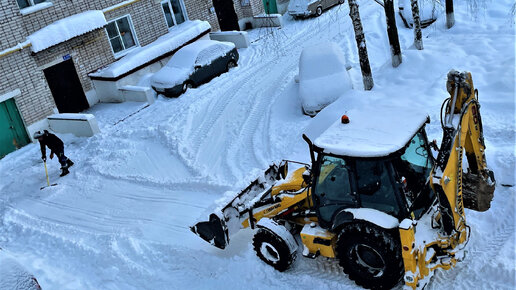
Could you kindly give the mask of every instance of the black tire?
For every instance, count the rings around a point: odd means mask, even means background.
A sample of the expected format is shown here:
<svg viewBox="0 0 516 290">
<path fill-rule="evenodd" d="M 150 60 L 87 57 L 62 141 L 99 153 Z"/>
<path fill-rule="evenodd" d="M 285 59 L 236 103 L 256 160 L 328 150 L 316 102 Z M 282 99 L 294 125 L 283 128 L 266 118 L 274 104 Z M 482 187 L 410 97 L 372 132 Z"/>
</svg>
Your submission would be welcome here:
<svg viewBox="0 0 516 290">
<path fill-rule="evenodd" d="M 193 87 L 192 83 L 190 82 L 185 82 L 183 83 L 182 92 L 184 93 L 189 89 Z"/>
<path fill-rule="evenodd" d="M 297 251 L 291 254 L 288 246 L 284 240 L 280 237 L 269 230 L 261 227 L 255 235 L 254 234 L 253 243 L 254 249 L 258 257 L 266 263 L 273 267 L 278 271 L 282 272 L 288 269 L 295 260 Z"/>
<path fill-rule="evenodd" d="M 316 15 L 317 17 L 321 15 L 323 11 L 322 12 L 322 7 L 320 6 L 319 5 L 316 9 Z"/>
<path fill-rule="evenodd" d="M 338 3 L 340 4 L 344 4 L 345 2 L 345 0 L 339 0 Z"/>
<path fill-rule="evenodd" d="M 369 223 L 364 223 L 360 222 L 344 226 L 338 238 L 337 247 L 337 256 L 344 271 L 356 284 L 368 289 L 390 289 L 400 282 L 404 274 L 404 270 L 399 237 L 395 231 L 389 231 Z"/>
<path fill-rule="evenodd" d="M 230 62 L 229 60 L 226 67 L 226 71 L 228 71 L 232 68 L 236 67 L 237 65 L 235 61 L 234 60 L 230 60 Z"/>
</svg>

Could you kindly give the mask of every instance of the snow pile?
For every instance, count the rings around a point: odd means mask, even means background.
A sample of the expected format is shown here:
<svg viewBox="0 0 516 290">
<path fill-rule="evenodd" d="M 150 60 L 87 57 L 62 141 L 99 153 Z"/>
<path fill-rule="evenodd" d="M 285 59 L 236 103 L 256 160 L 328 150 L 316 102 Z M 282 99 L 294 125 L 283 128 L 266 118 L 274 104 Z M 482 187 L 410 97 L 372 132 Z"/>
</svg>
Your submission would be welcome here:
<svg viewBox="0 0 516 290">
<path fill-rule="evenodd" d="M 0 249 L 0 289 L 25 290 L 41 290 L 38 283 L 31 274 L 12 258 Z"/>
<path fill-rule="evenodd" d="M 205 21 L 196 20 L 192 21 L 187 21 L 170 29 L 169 33 L 160 37 L 155 41 L 150 44 L 143 47 L 136 48 L 119 60 L 102 69 L 88 75 L 94 77 L 98 77 L 115 78 L 155 59 L 165 54 L 175 50 L 179 47 L 192 40 L 211 29 L 209 23 Z"/>
<path fill-rule="evenodd" d="M 344 53 L 340 47 L 334 42 L 324 42 L 316 45 L 307 47 L 302 51 L 299 62 L 299 93 L 304 111 L 310 115 L 314 115 L 320 110 L 334 101 L 346 91 L 352 89 L 352 84 L 346 69 L 346 62 Z"/>
<path fill-rule="evenodd" d="M 85 12 L 79 13 L 57 21 L 39 30 L 28 36 L 28 40 L 31 42 L 32 46 L 31 48 L 33 52 L 39 52 L 50 47 L 91 31 L 104 27 L 107 23 L 103 12 L 98 10 L 91 10 Z"/>
</svg>

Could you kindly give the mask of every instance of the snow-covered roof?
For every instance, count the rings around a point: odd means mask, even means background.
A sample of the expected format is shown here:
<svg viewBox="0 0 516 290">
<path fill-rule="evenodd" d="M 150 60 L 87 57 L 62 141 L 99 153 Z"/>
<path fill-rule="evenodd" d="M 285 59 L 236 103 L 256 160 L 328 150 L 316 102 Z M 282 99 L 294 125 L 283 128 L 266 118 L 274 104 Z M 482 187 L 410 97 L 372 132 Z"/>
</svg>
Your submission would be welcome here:
<svg viewBox="0 0 516 290">
<path fill-rule="evenodd" d="M 31 48 L 33 52 L 39 52 L 57 44 L 67 41 L 75 37 L 105 26 L 107 23 L 103 12 L 98 10 L 90 10 L 61 19 L 35 32 L 26 38 L 31 42 Z"/>
<path fill-rule="evenodd" d="M 102 69 L 88 75 L 94 77 L 116 78 L 159 57 L 175 50 L 190 41 L 212 28 L 208 22 L 199 20 L 194 20 L 192 21 L 187 21 L 171 29 L 167 34 L 160 37 L 155 41 L 145 46 L 137 48 L 126 55 L 121 59 Z"/>
<path fill-rule="evenodd" d="M 333 124 L 314 141 L 314 145 L 323 149 L 325 153 L 354 157 L 379 157 L 386 156 L 404 147 L 410 140 L 418 130 L 427 120 L 428 116 L 417 112 L 384 107 L 380 109 L 365 108 L 360 110 L 356 109 L 346 113 L 350 121 L 348 124 L 343 124 L 340 119 Z"/>
</svg>

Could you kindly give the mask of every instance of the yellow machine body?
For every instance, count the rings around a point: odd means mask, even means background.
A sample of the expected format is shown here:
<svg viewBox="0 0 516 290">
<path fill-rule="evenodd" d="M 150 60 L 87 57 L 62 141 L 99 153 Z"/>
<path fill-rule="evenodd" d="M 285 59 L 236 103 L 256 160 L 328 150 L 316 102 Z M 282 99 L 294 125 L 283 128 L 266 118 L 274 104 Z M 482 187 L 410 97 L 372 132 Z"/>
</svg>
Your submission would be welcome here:
<svg viewBox="0 0 516 290">
<path fill-rule="evenodd" d="M 488 210 L 493 195 L 495 183 L 492 171 L 488 169 L 484 152 L 485 148 L 480 117 L 478 98 L 474 89 L 471 74 L 452 71 L 448 74 L 447 88 L 451 96 L 445 103 L 444 118 L 442 115 L 443 139 L 438 156 L 428 178 L 431 189 L 437 198 L 434 204 L 416 219 L 414 212 L 400 222 L 398 228 L 404 271 L 403 279 L 407 287 L 415 289 L 424 287 L 429 281 L 436 269 L 448 270 L 464 258 L 464 248 L 469 238 L 469 228 L 466 223 L 464 207 L 480 211 Z M 335 232 L 321 227 L 318 222 L 317 215 L 313 213 L 312 195 L 310 181 L 305 174 L 312 174 L 308 164 L 288 174 L 286 164 L 278 168 L 274 165 L 266 171 L 265 178 L 258 179 L 231 201 L 222 211 L 222 215 L 211 214 L 209 222 L 198 223 L 192 230 L 202 238 L 218 247 L 223 249 L 229 241 L 227 223 L 237 219 L 240 228 L 254 228 L 259 221 L 266 218 L 286 221 L 298 228 L 299 238 L 303 245 L 303 255 L 312 258 L 320 255 L 330 258 L 336 258 L 338 240 L 341 236 L 338 227 L 331 227 Z M 319 174 L 318 178 L 324 180 L 334 168 L 326 166 Z M 468 173 L 463 173 L 463 155 L 468 158 Z"/>
</svg>

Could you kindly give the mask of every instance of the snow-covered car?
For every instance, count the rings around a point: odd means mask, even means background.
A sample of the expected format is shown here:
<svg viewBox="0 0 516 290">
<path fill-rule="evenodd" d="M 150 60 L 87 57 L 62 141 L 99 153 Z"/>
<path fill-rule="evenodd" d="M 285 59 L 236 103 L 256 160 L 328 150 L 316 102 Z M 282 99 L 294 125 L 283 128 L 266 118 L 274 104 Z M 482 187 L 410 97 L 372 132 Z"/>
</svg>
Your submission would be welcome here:
<svg viewBox="0 0 516 290">
<path fill-rule="evenodd" d="M 236 66 L 239 58 L 238 52 L 234 44 L 230 42 L 222 42 L 211 40 L 199 40 L 182 48 L 173 55 L 167 64 L 154 74 L 151 80 L 151 86 L 158 94 L 162 94 L 168 97 L 176 97 L 185 92 L 188 88 L 195 87 L 205 83 Z"/>
<path fill-rule="evenodd" d="M 0 289 L 25 290 L 42 290 L 36 278 L 21 265 L 9 255 L 0 249 Z"/>
<path fill-rule="evenodd" d="M 288 14 L 294 17 L 294 19 L 307 17 L 315 15 L 316 16 L 320 16 L 324 10 L 326 10 L 338 4 L 343 4 L 346 0 L 290 0 L 288 7 Z"/>
<path fill-rule="evenodd" d="M 420 0 L 418 3 L 420 18 L 422 29 L 430 25 L 436 21 L 439 10 L 442 10 L 442 6 L 434 0 Z M 411 2 L 410 0 L 399 0 L 398 6 L 399 10 L 399 13 L 404 24 L 408 28 L 412 28 L 413 24 L 413 19 L 412 15 Z"/>
<path fill-rule="evenodd" d="M 348 73 L 344 53 L 340 47 L 335 43 L 331 42 L 328 42 L 304 48 L 301 54 L 299 64 L 299 73 L 297 80 L 299 83 L 299 93 L 301 100 L 303 112 L 310 116 L 314 116 L 325 107 L 333 102 L 348 90 L 352 89 L 352 83 Z"/>
</svg>

